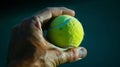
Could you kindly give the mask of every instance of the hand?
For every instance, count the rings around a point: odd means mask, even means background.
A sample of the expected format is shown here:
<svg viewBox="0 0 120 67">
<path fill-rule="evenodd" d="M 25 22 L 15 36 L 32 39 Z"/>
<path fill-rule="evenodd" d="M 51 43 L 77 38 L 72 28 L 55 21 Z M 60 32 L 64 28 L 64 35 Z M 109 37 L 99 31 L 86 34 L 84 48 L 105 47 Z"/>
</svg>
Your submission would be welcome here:
<svg viewBox="0 0 120 67">
<path fill-rule="evenodd" d="M 87 53 L 87 51 L 86 49 L 82 47 L 74 48 L 69 48 L 65 49 L 55 46 L 47 41 L 43 35 L 43 30 L 44 32 L 45 27 L 51 19 L 55 17 L 63 14 L 67 14 L 73 16 L 75 15 L 75 12 L 73 10 L 63 7 L 50 7 L 52 8 L 47 8 L 42 10 L 36 14 L 31 17 L 28 18 L 23 20 L 20 24 L 17 25 L 13 28 L 11 37 L 10 42 L 8 55 L 8 59 L 7 66 L 10 67 L 56 67 L 58 65 L 63 63 L 76 61 L 80 59 L 85 57 Z"/>
</svg>

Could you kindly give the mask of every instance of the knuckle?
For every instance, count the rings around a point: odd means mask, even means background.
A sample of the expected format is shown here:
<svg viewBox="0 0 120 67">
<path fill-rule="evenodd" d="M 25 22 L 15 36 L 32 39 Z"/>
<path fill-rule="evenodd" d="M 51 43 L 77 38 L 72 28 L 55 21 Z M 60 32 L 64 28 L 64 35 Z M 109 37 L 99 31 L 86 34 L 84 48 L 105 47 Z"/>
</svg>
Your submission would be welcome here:
<svg viewBox="0 0 120 67">
<path fill-rule="evenodd" d="M 18 30 L 18 26 L 15 26 L 11 29 L 12 33 L 16 33 Z"/>
<path fill-rule="evenodd" d="M 66 9 L 66 7 L 59 7 L 62 9 Z"/>
<path fill-rule="evenodd" d="M 36 16 L 32 16 L 31 19 L 36 21 L 38 17 Z"/>
<path fill-rule="evenodd" d="M 68 51 L 68 60 L 69 62 L 73 62 L 76 58 L 75 53 L 76 55 L 76 49 L 74 48 L 70 48 Z"/>
<path fill-rule="evenodd" d="M 45 9 L 48 11 L 52 11 L 50 10 L 54 7 L 47 7 Z"/>
</svg>

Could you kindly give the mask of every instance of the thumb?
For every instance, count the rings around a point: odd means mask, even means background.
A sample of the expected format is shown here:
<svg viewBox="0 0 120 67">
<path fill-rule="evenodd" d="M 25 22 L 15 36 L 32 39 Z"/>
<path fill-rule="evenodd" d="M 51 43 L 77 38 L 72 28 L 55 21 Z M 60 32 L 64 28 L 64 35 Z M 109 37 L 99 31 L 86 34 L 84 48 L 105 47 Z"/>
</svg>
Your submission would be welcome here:
<svg viewBox="0 0 120 67">
<path fill-rule="evenodd" d="M 68 62 L 73 62 L 84 58 L 84 56 L 85 58 L 87 54 L 87 50 L 83 47 L 79 47 L 77 48 L 70 48 L 64 51 L 62 55 L 60 56 L 59 57 L 60 64 Z"/>
</svg>

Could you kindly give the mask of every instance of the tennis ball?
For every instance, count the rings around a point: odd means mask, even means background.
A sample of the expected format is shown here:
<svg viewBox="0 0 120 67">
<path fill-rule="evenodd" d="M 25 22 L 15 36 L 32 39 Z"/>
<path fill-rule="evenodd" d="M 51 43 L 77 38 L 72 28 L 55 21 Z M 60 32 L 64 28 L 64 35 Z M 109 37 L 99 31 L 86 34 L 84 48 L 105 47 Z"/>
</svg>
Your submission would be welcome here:
<svg viewBox="0 0 120 67">
<path fill-rule="evenodd" d="M 81 23 L 74 17 L 67 15 L 62 15 L 58 16 L 54 19 L 53 20 L 50 25 L 47 33 L 47 37 L 49 41 L 50 42 L 55 45 L 59 47 L 65 48 L 70 47 L 78 47 L 81 43 L 84 37 L 84 31 Z"/>
</svg>

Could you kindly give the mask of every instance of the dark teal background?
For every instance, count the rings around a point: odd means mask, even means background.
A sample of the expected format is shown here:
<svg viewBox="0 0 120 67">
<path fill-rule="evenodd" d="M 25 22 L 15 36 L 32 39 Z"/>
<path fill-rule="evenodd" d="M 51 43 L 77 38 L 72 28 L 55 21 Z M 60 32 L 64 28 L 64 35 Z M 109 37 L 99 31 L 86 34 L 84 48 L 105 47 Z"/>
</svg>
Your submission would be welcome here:
<svg viewBox="0 0 120 67">
<path fill-rule="evenodd" d="M 6 4 L 2 5 L 3 7 L 3 9 L 1 9 L 0 20 L 0 67 L 5 67 L 7 52 L 11 29 L 14 25 L 18 23 L 24 18 L 28 16 L 30 16 L 36 12 L 42 9 L 42 8 L 56 6 L 64 6 L 71 9 L 75 10 L 76 14 L 76 16 L 75 17 L 79 19 L 83 25 L 85 33 L 85 37 L 81 45 L 82 46 L 83 46 L 88 49 L 88 53 L 87 57 L 80 61 L 75 62 L 70 64 L 67 63 L 67 64 L 60 65 L 59 67 L 120 67 L 120 45 L 119 41 L 120 37 L 120 30 L 119 32 L 120 26 L 120 2 L 117 0 L 69 0 L 59 1 L 61 0 L 48 1 L 46 0 L 46 2 L 36 0 L 32 1 L 24 1 L 26 2 L 20 1 L 14 1 L 17 3 L 13 3 L 15 2 L 11 0 L 12 1 L 7 1 Z"/>
</svg>

